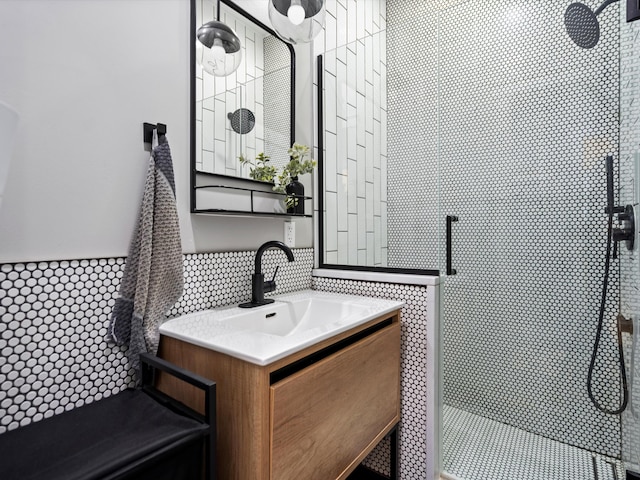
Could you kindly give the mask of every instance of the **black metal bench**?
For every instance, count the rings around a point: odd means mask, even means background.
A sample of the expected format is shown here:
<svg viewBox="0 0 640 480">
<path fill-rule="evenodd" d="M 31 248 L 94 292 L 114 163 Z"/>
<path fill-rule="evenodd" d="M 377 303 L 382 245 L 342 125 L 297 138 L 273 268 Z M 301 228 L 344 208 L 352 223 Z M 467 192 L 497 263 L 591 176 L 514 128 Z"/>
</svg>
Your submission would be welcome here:
<svg viewBox="0 0 640 480">
<path fill-rule="evenodd" d="M 141 388 L 129 390 L 0 435 L 0 479 L 7 480 L 47 479 L 52 480 L 126 479 L 204 479 L 215 480 L 215 467 L 216 431 L 215 382 L 191 373 L 155 356 L 141 354 Z M 158 369 L 205 391 L 205 415 L 201 415 L 154 388 L 155 376 Z"/>
</svg>

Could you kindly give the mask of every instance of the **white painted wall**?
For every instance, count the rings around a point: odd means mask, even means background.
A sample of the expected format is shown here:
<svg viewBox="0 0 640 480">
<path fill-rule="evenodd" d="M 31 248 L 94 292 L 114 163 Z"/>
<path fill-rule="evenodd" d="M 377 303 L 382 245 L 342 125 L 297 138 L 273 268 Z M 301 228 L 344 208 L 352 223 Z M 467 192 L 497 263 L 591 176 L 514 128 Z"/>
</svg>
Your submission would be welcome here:
<svg viewBox="0 0 640 480">
<path fill-rule="evenodd" d="M 150 154 L 143 149 L 142 122 L 166 123 L 173 156 L 184 253 L 254 249 L 264 241 L 283 238 L 282 219 L 193 216 L 189 213 L 189 1 L 182 0 L 1 0 L 0 5 L 0 100 L 15 107 L 20 117 L 15 147 L 0 215 L 0 263 L 46 260 L 126 256 L 140 201 Z M 298 139 L 310 143 L 311 111 L 304 106 L 311 102 L 299 97 Z M 297 247 L 307 247 L 313 244 L 310 219 L 302 219 L 296 230 Z M 308 64 L 298 62 L 298 82 L 308 83 L 310 76 Z"/>
</svg>

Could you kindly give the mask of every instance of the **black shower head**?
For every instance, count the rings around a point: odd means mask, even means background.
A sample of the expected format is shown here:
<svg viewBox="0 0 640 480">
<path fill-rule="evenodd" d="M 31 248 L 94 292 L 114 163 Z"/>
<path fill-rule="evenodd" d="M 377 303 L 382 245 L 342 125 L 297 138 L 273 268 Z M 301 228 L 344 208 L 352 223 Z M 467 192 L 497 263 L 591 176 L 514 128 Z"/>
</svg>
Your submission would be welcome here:
<svg viewBox="0 0 640 480">
<path fill-rule="evenodd" d="M 594 47 L 598 42 L 600 35 L 600 27 L 595 13 L 587 6 L 581 3 L 573 3 L 567 7 L 564 18 L 567 33 L 572 40 L 580 47 L 588 49 Z"/>
<path fill-rule="evenodd" d="M 232 129 L 237 133 L 242 134 L 247 134 L 254 128 L 255 124 L 255 115 L 248 109 L 244 108 L 240 108 L 232 113 L 228 113 L 227 117 L 230 121 Z"/>
<path fill-rule="evenodd" d="M 568 6 L 565 12 L 564 20 L 567 33 L 572 40 L 579 46 L 586 49 L 592 48 L 598 43 L 600 36 L 600 28 L 597 16 L 609 5 L 619 0 L 605 0 L 601 6 L 594 12 L 587 5 L 580 3 L 573 3 Z"/>
</svg>

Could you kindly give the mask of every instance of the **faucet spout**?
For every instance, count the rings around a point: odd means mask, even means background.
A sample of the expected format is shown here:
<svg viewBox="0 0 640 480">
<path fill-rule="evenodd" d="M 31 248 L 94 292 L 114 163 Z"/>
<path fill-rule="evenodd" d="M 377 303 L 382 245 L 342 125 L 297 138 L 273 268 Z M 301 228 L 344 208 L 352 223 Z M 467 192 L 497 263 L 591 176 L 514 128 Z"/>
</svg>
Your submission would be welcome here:
<svg viewBox="0 0 640 480">
<path fill-rule="evenodd" d="M 294 262 L 294 256 L 292 251 L 287 245 L 280 241 L 269 241 L 260 246 L 256 254 L 255 261 L 255 274 L 261 274 L 261 265 L 262 257 L 265 251 L 270 248 L 278 248 L 284 251 L 287 256 L 289 262 Z"/>
<path fill-rule="evenodd" d="M 259 247 L 255 259 L 255 271 L 252 277 L 252 297 L 251 302 L 240 304 L 239 307 L 244 308 L 250 308 L 271 303 L 273 303 L 274 299 L 265 299 L 263 294 L 274 291 L 276 287 L 275 278 L 278 268 L 276 268 L 276 272 L 273 279 L 269 281 L 264 281 L 264 276 L 261 269 L 262 257 L 265 251 L 270 248 L 280 248 L 286 255 L 289 262 L 294 261 L 294 256 L 292 250 L 282 242 L 278 241 L 268 241 Z"/>
</svg>

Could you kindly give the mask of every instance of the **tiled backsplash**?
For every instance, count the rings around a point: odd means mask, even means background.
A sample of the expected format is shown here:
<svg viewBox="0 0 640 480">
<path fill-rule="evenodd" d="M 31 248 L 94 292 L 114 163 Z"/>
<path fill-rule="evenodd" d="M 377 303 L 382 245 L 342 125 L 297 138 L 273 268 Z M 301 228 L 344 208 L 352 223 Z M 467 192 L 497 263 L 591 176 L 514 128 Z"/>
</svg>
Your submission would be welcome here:
<svg viewBox="0 0 640 480">
<path fill-rule="evenodd" d="M 133 384 L 132 372 L 128 367 L 124 349 L 107 344 L 105 340 L 109 319 L 125 264 L 125 258 L 111 258 L 31 263 L 3 264 L 0 270 L 0 434 L 116 393 Z M 436 458 L 428 453 L 436 448 L 434 435 L 435 409 L 434 389 L 429 387 L 435 380 L 434 364 L 436 339 L 433 335 L 437 320 L 435 316 L 437 296 L 431 287 L 317 278 L 312 281 L 313 249 L 294 249 L 295 261 L 288 263 L 283 252 L 273 249 L 265 252 L 262 265 L 265 276 L 270 278 L 278 265 L 277 294 L 315 287 L 320 290 L 402 300 L 406 302 L 402 315 L 402 383 L 401 428 L 399 434 L 400 470 L 404 478 L 426 478 Z M 184 256 L 185 292 L 169 313 L 169 317 L 205 309 L 237 304 L 251 298 L 250 278 L 254 268 L 255 251 L 191 254 Z M 365 464 L 380 472 L 388 471 L 389 446 L 386 440 L 365 460 Z"/>
<path fill-rule="evenodd" d="M 0 266 L 0 433 L 25 425 L 119 392 L 132 384 L 132 375 L 122 348 L 109 345 L 105 340 L 109 318 L 117 294 L 125 263 L 125 258 L 110 258 L 32 263 L 5 264 Z M 170 312 L 170 316 L 248 301 L 251 295 L 251 275 L 254 269 L 255 251 L 184 255 L 185 293 Z M 263 257 L 263 273 L 270 279 L 276 266 L 280 266 L 277 280 L 278 294 L 312 287 L 313 249 L 294 249 L 295 261 L 290 264 L 281 250 L 267 250 Z"/>
</svg>

